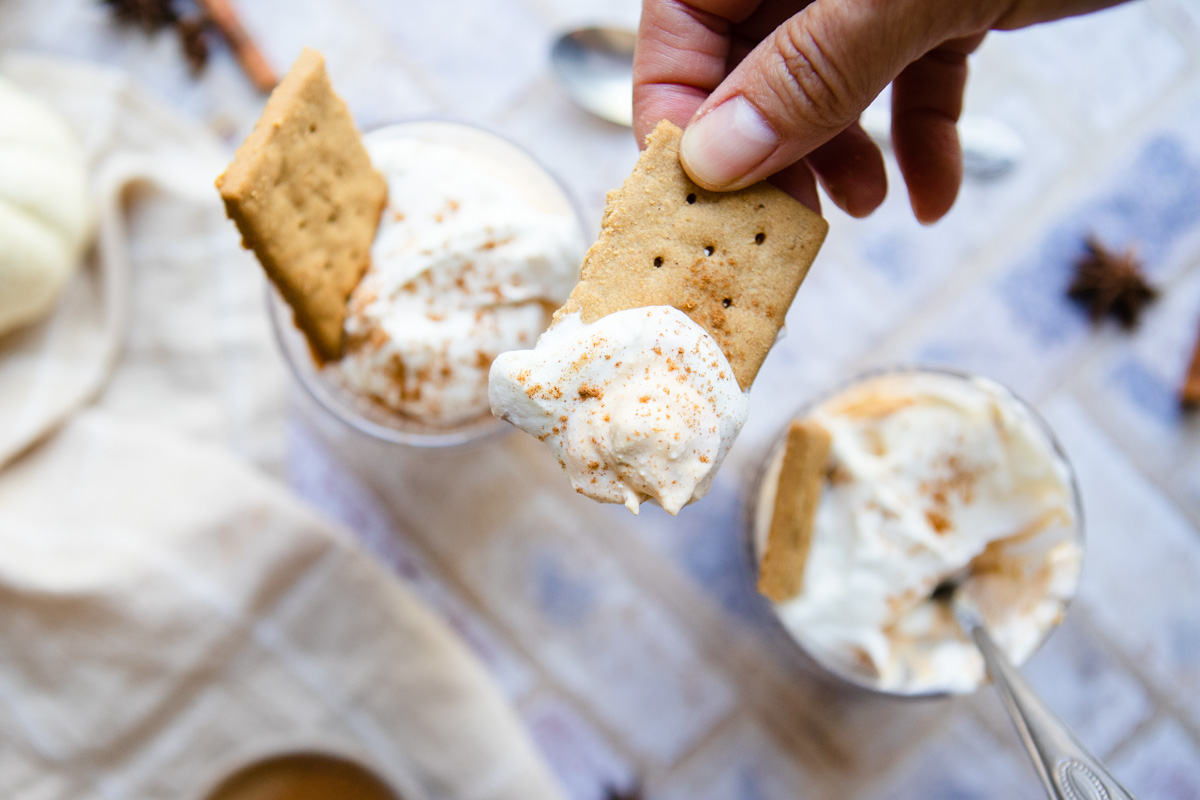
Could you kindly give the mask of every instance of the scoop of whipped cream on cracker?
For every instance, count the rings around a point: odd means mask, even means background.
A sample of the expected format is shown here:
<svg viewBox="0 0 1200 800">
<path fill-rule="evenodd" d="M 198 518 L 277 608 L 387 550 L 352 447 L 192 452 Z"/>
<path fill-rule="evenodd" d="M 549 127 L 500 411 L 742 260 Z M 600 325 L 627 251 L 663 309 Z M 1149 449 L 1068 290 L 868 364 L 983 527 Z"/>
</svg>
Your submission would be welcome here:
<svg viewBox="0 0 1200 800">
<path fill-rule="evenodd" d="M 602 502 L 623 503 L 636 513 L 641 502 L 651 497 L 672 515 L 707 492 L 715 473 L 746 418 L 749 400 L 739 387 L 727 360 L 714 341 L 678 310 L 667 305 L 621 310 L 585 326 L 576 313 L 563 318 L 540 338 L 537 349 L 504 353 L 493 363 L 489 393 L 494 407 L 503 417 L 546 443 L 555 453 L 576 490 Z"/>
<path fill-rule="evenodd" d="M 575 490 L 602 502 L 621 502 L 636 513 L 641 502 L 651 498 L 672 514 L 704 495 L 746 419 L 749 387 L 782 326 L 787 311 L 827 231 L 823 218 L 768 183 L 729 193 L 705 192 L 687 177 L 678 160 L 680 129 L 664 120 L 650 136 L 630 178 L 609 197 L 599 238 L 585 257 L 580 280 L 534 349 L 505 353 L 493 363 L 488 381 L 492 412 L 545 441 L 555 451 Z"/>
</svg>

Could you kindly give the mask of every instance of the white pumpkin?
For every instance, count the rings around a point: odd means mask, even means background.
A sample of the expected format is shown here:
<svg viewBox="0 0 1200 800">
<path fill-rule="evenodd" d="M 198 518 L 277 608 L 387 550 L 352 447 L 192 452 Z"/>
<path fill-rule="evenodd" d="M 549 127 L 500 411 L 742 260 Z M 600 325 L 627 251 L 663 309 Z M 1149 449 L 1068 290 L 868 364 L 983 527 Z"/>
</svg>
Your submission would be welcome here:
<svg viewBox="0 0 1200 800">
<path fill-rule="evenodd" d="M 89 228 L 86 162 L 81 145 L 64 119 L 49 106 L 0 77 L 0 335 L 47 315 L 65 284 L 79 264 Z"/>
</svg>

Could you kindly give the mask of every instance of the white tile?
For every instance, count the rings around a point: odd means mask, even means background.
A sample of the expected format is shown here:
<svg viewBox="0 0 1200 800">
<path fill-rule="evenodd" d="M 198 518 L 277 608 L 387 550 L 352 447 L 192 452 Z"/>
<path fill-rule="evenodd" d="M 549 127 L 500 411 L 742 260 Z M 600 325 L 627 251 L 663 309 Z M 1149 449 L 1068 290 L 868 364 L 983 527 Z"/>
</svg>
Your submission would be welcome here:
<svg viewBox="0 0 1200 800">
<path fill-rule="evenodd" d="M 1171 502 L 1138 471 L 1077 403 L 1065 398 L 1053 402 L 1046 414 L 1075 466 L 1084 503 L 1087 545 L 1080 593 L 1076 602 L 1086 608 L 1097 627 L 1143 671 L 1158 690 L 1196 715 L 1200 715 L 1200 617 L 1194 612 L 1200 605 L 1200 534 Z"/>
<path fill-rule="evenodd" d="M 551 676 L 589 708 L 590 713 L 643 757 L 660 764 L 672 764 L 698 740 L 712 724 L 729 713 L 735 702 L 734 689 L 716 666 L 707 662 L 679 623 L 664 606 L 631 580 L 605 551 L 595 531 L 573 530 L 570 519 L 550 524 L 536 508 L 516 515 L 478 550 L 464 555 L 462 567 L 480 597 Z"/>
<path fill-rule="evenodd" d="M 536 672 L 483 615 L 453 589 L 426 556 L 409 540 L 371 490 L 357 479 L 311 429 L 298 419 L 289 425 L 289 484 L 305 501 L 355 534 L 365 549 L 395 573 L 442 618 L 482 662 L 511 700 L 519 698 L 530 692 L 536 682 Z"/>
<path fill-rule="evenodd" d="M 534 78 L 549 70 L 548 56 L 553 34 L 545 22 L 516 0 L 463 0 L 453 3 L 396 3 L 391 0 L 355 0 L 357 4 L 414 70 L 448 112 L 475 121 L 486 121 L 513 102 Z"/>
<path fill-rule="evenodd" d="M 1176 32 L 1180 35 L 1181 39 L 1195 41 L 1200 40 L 1200 7 L 1190 0 L 1159 0 L 1155 4 L 1161 18 L 1169 24 L 1173 23 L 1176 27 Z"/>
<path fill-rule="evenodd" d="M 1178 722 L 1169 718 L 1157 724 L 1140 737 L 1110 765 L 1113 774 L 1124 786 L 1138 797 L 1159 800 L 1200 800 L 1200 744 L 1188 735 Z"/>
<path fill-rule="evenodd" d="M 1011 38 L 1014 55 L 1012 68 L 1039 81 L 1058 103 L 1060 113 L 1067 113 L 1079 123 L 1100 132 L 1111 132 L 1134 119 L 1167 90 L 1193 62 L 1185 46 L 1169 27 L 1153 13 L 1150 2 L 1126 5 L 1103 12 L 1037 26 L 1001 36 Z M 1069 91 L 1061 91 L 1061 87 L 1071 87 Z"/>
<path fill-rule="evenodd" d="M 574 105 L 561 87 L 547 74 L 532 83 L 528 92 L 498 123 L 500 132 L 524 147 L 562 181 L 579 206 L 590 241 L 598 232 L 607 192 L 618 188 L 631 171 L 638 154 L 637 143 L 631 130 L 599 119 Z"/>
<path fill-rule="evenodd" d="M 562 30 L 599 25 L 621 27 L 635 31 L 640 18 L 641 4 L 640 0 L 609 0 L 604 3 L 587 2 L 589 0 L 524 0 L 525 4 L 548 20 L 556 30 Z"/>
<path fill-rule="evenodd" d="M 346 102 L 360 128 L 368 130 L 388 122 L 428 115 L 445 107 L 418 78 L 416 65 L 388 34 L 388 29 L 380 15 L 384 12 L 360 2 L 335 2 L 331 0 L 315 0 L 302 4 L 273 0 L 261 0 L 241 6 L 246 26 L 259 42 L 269 61 L 281 75 L 305 46 L 317 49 L 324 55 L 333 86 Z M 387 14 L 389 18 L 408 13 L 408 6 L 394 4 Z"/>
</svg>

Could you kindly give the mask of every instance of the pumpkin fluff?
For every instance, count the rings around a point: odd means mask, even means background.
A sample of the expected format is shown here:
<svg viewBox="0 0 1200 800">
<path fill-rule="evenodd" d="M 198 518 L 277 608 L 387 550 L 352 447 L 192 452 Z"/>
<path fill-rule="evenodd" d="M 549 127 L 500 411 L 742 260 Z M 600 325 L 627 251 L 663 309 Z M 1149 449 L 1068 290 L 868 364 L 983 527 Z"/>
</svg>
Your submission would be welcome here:
<svg viewBox="0 0 1200 800">
<path fill-rule="evenodd" d="M 45 316 L 51 310 L 60 292 L 78 265 L 89 227 L 85 157 L 80 144 L 64 119 L 48 106 L 0 77 L 0 335 Z"/>
</svg>

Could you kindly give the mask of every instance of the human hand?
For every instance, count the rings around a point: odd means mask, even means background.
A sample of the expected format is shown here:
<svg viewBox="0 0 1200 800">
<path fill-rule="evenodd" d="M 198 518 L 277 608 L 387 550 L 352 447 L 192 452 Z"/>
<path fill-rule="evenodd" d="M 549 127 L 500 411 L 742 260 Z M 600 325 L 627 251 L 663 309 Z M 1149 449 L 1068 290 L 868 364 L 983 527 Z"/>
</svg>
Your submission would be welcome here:
<svg viewBox="0 0 1200 800">
<path fill-rule="evenodd" d="M 956 126 L 967 75 L 967 58 L 991 29 L 1012 29 L 1112 6 L 1119 0 L 644 0 L 634 63 L 634 129 L 639 141 L 664 117 L 685 128 L 680 159 L 689 176 L 703 188 L 731 191 L 767 178 L 818 211 L 817 180 L 839 208 L 856 217 L 866 216 L 882 202 L 888 190 L 881 152 L 858 124 L 858 115 L 892 82 L 892 145 L 917 219 L 926 224 L 939 220 L 952 206 L 962 179 L 962 161 Z"/>
</svg>

